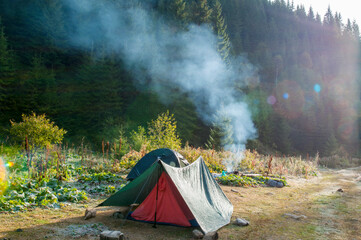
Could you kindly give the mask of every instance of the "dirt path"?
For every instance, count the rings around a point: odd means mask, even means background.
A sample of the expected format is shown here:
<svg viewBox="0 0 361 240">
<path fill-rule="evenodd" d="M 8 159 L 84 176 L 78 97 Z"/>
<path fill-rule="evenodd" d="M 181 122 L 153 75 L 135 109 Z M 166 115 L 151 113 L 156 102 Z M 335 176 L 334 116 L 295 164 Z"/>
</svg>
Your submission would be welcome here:
<svg viewBox="0 0 361 240">
<path fill-rule="evenodd" d="M 361 168 L 343 170 L 322 170 L 319 177 L 306 180 L 294 178 L 288 179 L 290 187 L 280 188 L 253 188 L 223 187 L 225 192 L 234 205 L 234 210 L 232 221 L 237 217 L 241 217 L 250 221 L 250 226 L 244 227 L 238 227 L 231 224 L 219 230 L 219 239 L 264 239 L 268 240 L 277 239 L 357 239 L 361 239 Z M 19 239 L 99 239 L 91 236 L 78 237 L 71 230 L 88 223 L 95 229 L 104 227 L 124 232 L 131 239 L 192 239 L 192 229 L 166 226 L 159 226 L 155 229 L 148 224 L 120 220 L 111 218 L 113 210 L 108 210 L 98 213 L 96 218 L 86 221 L 82 217 L 86 206 L 77 206 L 73 205 L 60 210 L 37 210 L 30 212 L 15 214 L 0 214 L 0 238 Z M 287 215 L 291 214 L 302 217 L 295 219 Z M 94 206 L 98 202 L 92 202 L 89 206 Z M 17 228 L 22 228 L 22 232 L 16 232 Z M 340 188 L 344 192 L 337 192 Z"/>
</svg>

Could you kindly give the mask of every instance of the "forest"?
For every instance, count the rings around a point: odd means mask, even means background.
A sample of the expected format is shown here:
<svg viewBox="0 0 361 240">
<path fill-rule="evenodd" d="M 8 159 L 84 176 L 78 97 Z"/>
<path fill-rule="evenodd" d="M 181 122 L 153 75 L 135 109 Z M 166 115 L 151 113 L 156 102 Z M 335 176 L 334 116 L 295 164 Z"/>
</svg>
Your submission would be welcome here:
<svg viewBox="0 0 361 240">
<path fill-rule="evenodd" d="M 341 14 L 326 8 L 324 13 L 318 13 L 284 0 L 201 0 L 89 1 L 94 7 L 82 6 L 61 0 L 38 1 L 34 0 L 0 0 L 0 126 L 1 142 L 9 141 L 11 121 L 20 121 L 22 114 L 44 114 L 66 131 L 65 142 L 75 145 L 86 143 L 99 152 L 103 141 L 113 143 L 128 137 L 140 127 L 147 131 L 148 123 L 162 113 L 169 111 L 176 120 L 178 133 L 183 145 L 214 149 L 221 149 L 236 142 L 266 154 L 274 152 L 287 155 L 308 154 L 327 156 L 339 153 L 354 155 L 359 154 L 360 118 L 360 73 L 360 34 L 357 22 L 342 18 Z M 169 30 L 187 43 L 193 36 L 189 34 L 198 26 L 210 30 L 217 40 L 212 42 L 219 55 L 229 68 L 240 68 L 243 75 L 227 78 L 227 70 L 221 78 L 232 92 L 224 91 L 224 95 L 237 94 L 237 99 L 245 103 L 252 122 L 241 131 L 231 122 L 239 116 L 229 118 L 221 113 L 206 108 L 206 114 L 202 114 L 202 101 L 211 101 L 198 96 L 220 86 L 203 80 L 208 77 L 206 72 L 198 71 L 204 76 L 192 80 L 192 87 L 203 83 L 202 93 L 194 97 L 195 91 L 186 89 L 185 84 L 177 84 L 167 81 L 173 75 L 157 73 L 163 71 L 175 72 L 187 79 L 187 69 L 173 64 L 169 69 L 148 68 L 136 62 L 153 60 L 161 64 L 180 57 L 183 47 L 174 45 L 173 55 L 168 52 L 164 59 L 157 53 L 169 47 L 163 38 Z M 133 33 L 124 26 L 111 23 L 113 19 L 124 21 L 128 26 L 142 18 L 148 18 L 149 26 L 141 26 L 139 34 L 145 36 L 150 35 L 152 39 L 142 39 L 140 46 L 154 47 L 154 52 L 136 56 L 140 58 L 135 61 L 125 53 L 138 51 L 135 38 L 128 37 Z M 113 18 L 111 12 L 93 10 L 110 8 L 114 11 L 132 14 L 134 22 L 126 23 L 127 19 Z M 128 13 L 135 6 L 140 9 L 138 13 Z M 247 131 L 246 136 L 237 141 L 238 136 Z M 109 36 L 109 29 L 113 30 L 114 36 Z M 113 25 L 106 30 L 103 25 Z"/>
</svg>

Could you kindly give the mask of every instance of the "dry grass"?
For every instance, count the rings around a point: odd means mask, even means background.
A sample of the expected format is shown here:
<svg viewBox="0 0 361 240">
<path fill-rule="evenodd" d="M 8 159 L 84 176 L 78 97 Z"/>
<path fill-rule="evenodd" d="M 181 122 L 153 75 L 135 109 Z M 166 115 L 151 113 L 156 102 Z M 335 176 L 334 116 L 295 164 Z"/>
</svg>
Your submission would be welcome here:
<svg viewBox="0 0 361 240">
<path fill-rule="evenodd" d="M 246 150 L 234 158 L 239 160 L 235 170 L 240 170 L 244 172 L 248 172 L 284 176 L 290 175 L 297 176 L 303 176 L 307 178 L 309 176 L 315 176 L 317 172 L 317 169 L 319 158 L 317 154 L 314 158 L 302 159 L 302 157 L 282 156 L 284 157 L 266 155 L 262 155 L 255 151 Z M 195 161 L 201 155 L 212 171 L 212 166 L 217 166 L 216 169 L 226 169 L 225 160 L 231 158 L 232 154 L 233 153 L 225 151 L 219 152 L 212 150 L 208 150 L 200 148 L 194 148 L 187 146 L 178 151 L 191 162 Z"/>
</svg>

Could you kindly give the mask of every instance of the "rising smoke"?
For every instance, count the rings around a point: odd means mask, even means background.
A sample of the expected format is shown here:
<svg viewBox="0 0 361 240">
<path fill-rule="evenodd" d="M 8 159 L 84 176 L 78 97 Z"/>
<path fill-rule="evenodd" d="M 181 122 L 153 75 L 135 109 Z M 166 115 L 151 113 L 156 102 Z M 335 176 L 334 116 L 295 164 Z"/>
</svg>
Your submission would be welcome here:
<svg viewBox="0 0 361 240">
<path fill-rule="evenodd" d="M 138 86 L 146 85 L 154 90 L 164 102 L 168 102 L 168 86 L 175 87 L 187 94 L 196 107 L 198 113 L 205 122 L 211 123 L 216 113 L 226 116 L 231 120 L 234 140 L 232 146 L 225 146 L 229 148 L 244 150 L 247 139 L 255 137 L 256 133 L 247 104 L 242 101 L 242 93 L 235 88 L 235 83 L 242 86 L 251 78 L 255 77 L 255 71 L 251 64 L 244 58 L 232 59 L 230 65 L 225 63 L 216 49 L 217 43 L 217 38 L 212 32 L 209 26 L 188 25 L 187 31 L 180 31 L 171 26 L 163 17 L 146 10 L 136 3 L 132 6 L 121 1 L 79 0 L 63 0 L 66 6 L 71 13 L 73 27 L 69 35 L 72 46 L 78 48 L 91 49 L 96 45 L 102 45 L 102 52 L 116 53 L 125 62 L 128 69 L 134 76 Z M 122 5 L 120 9 L 117 5 Z"/>
</svg>

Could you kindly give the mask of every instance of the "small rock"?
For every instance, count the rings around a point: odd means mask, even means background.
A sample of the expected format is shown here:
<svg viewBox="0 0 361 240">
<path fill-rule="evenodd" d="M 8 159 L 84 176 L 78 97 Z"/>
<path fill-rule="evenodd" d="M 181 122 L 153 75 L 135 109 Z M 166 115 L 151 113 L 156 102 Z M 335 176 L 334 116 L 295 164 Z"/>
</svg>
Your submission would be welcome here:
<svg viewBox="0 0 361 240">
<path fill-rule="evenodd" d="M 241 218 L 237 218 L 234 223 L 235 225 L 240 226 L 248 226 L 249 224 L 250 223 L 246 220 Z"/>
<path fill-rule="evenodd" d="M 192 231 L 193 235 L 193 238 L 196 239 L 202 239 L 204 236 L 204 234 L 200 231 L 197 229 L 196 229 Z"/>
<path fill-rule="evenodd" d="M 91 210 L 87 209 L 86 209 L 85 213 L 84 220 L 89 220 L 87 219 L 94 218 L 96 215 L 96 210 L 92 209 Z"/>
<path fill-rule="evenodd" d="M 265 195 L 271 196 L 276 195 L 274 193 L 270 192 L 266 193 Z"/>
<path fill-rule="evenodd" d="M 232 192 L 238 193 L 240 192 L 234 189 L 231 189 Z"/>
<path fill-rule="evenodd" d="M 341 188 L 336 191 L 338 192 L 343 192 L 345 191 Z"/>
<path fill-rule="evenodd" d="M 216 230 L 215 232 L 211 232 L 206 234 L 203 239 L 206 240 L 217 240 L 219 238 L 218 233 Z"/>
<path fill-rule="evenodd" d="M 122 232 L 118 231 L 110 231 L 106 230 L 108 231 L 103 231 L 100 235 L 100 240 L 124 240 L 124 234 Z"/>
<path fill-rule="evenodd" d="M 300 220 L 302 218 L 306 219 L 307 217 L 304 215 L 297 215 L 289 213 L 285 213 L 283 216 L 295 219 L 296 220 Z"/>
<path fill-rule="evenodd" d="M 271 187 L 275 187 L 280 188 L 284 187 L 284 186 L 283 182 L 278 181 L 274 180 L 268 180 L 267 184 Z"/>
<path fill-rule="evenodd" d="M 113 218 L 118 219 L 124 219 L 125 217 L 125 215 L 121 212 L 114 212 L 112 216 Z"/>
<path fill-rule="evenodd" d="M 20 229 L 16 229 L 16 232 L 23 232 L 23 229 L 19 228 Z"/>
</svg>

